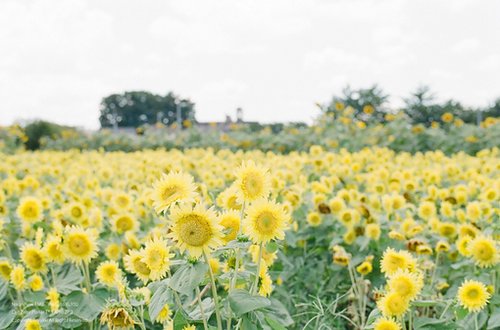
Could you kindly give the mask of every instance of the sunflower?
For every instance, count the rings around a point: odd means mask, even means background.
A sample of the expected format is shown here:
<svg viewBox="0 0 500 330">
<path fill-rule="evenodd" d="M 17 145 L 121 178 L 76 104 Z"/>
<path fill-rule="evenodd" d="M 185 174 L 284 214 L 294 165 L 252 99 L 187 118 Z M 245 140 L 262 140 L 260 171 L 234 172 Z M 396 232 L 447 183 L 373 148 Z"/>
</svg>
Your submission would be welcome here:
<svg viewBox="0 0 500 330">
<path fill-rule="evenodd" d="M 43 252 L 39 247 L 32 243 L 25 243 L 21 249 L 21 259 L 26 266 L 33 272 L 43 272 L 47 271 L 45 254 Z"/>
<path fill-rule="evenodd" d="M 134 250 L 129 250 L 129 254 L 124 257 L 124 265 L 126 270 L 131 273 L 135 274 L 143 283 L 147 283 L 149 281 L 149 277 L 151 273 L 151 271 L 147 265 L 147 264 L 142 261 L 143 255 L 140 251 Z"/>
<path fill-rule="evenodd" d="M 7 259 L 1 259 L 0 262 L 0 275 L 3 279 L 7 281 L 10 279 L 10 275 L 12 270 L 12 267 L 10 263 Z"/>
<path fill-rule="evenodd" d="M 374 324 L 374 330 L 400 330 L 401 328 L 400 324 L 399 324 L 391 318 L 387 318 L 381 317 L 376 320 Z"/>
<path fill-rule="evenodd" d="M 479 236 L 469 242 L 468 249 L 472 257 L 477 265 L 482 268 L 490 267 L 494 265 L 498 262 L 499 258 L 499 253 L 497 249 L 495 240 L 489 237 L 483 236 Z"/>
<path fill-rule="evenodd" d="M 157 322 L 168 324 L 168 323 L 172 322 L 172 317 L 171 319 L 172 312 L 168 304 L 165 304 L 160 311 L 157 316 L 156 319 Z"/>
<path fill-rule="evenodd" d="M 119 329 L 133 329 L 136 322 L 133 318 L 132 314 L 133 315 L 131 307 L 123 303 L 117 302 L 108 302 L 101 315 L 100 322 L 102 324 L 107 324 L 108 329 L 112 330 Z"/>
<path fill-rule="evenodd" d="M 117 284 L 121 280 L 122 274 L 121 270 L 118 264 L 114 261 L 107 261 L 100 263 L 95 272 L 98 281 L 108 286 L 113 286 Z"/>
<path fill-rule="evenodd" d="M 29 285 L 32 291 L 39 291 L 43 289 L 44 287 L 43 279 L 39 275 L 35 274 L 36 275 L 32 275 L 29 279 Z"/>
<path fill-rule="evenodd" d="M 470 243 L 473 239 L 470 236 L 466 235 L 461 237 L 455 242 L 458 251 L 460 254 L 467 257 L 471 255 L 471 252 L 469 248 Z"/>
<path fill-rule="evenodd" d="M 387 248 L 387 250 L 385 251 L 381 260 L 381 271 L 387 275 L 391 275 L 395 273 L 400 269 L 406 269 L 410 271 L 414 271 L 416 267 L 416 261 L 412 255 L 408 252 L 403 250 L 397 251 L 391 248 Z"/>
<path fill-rule="evenodd" d="M 198 257 L 203 253 L 207 253 L 212 249 L 217 247 L 222 244 L 223 227 L 218 222 L 215 212 L 211 209 L 207 209 L 200 204 L 193 207 L 185 204 L 171 209 L 170 217 L 172 221 L 171 232 L 167 235 L 174 240 L 181 252 L 188 251 L 191 256 Z"/>
<path fill-rule="evenodd" d="M 417 273 L 412 273 L 405 269 L 400 269 L 390 276 L 387 284 L 390 291 L 396 293 L 402 297 L 411 301 L 411 300 L 415 299 L 422 289 L 423 285 L 424 285 L 422 276 Z"/>
<path fill-rule="evenodd" d="M 289 218 L 286 212 L 284 211 L 283 206 L 273 201 L 269 201 L 265 199 L 261 199 L 252 203 L 246 210 L 246 217 L 243 226 L 243 232 L 250 237 L 251 240 L 255 243 L 267 242 L 274 239 L 282 240 L 285 236 L 284 230 L 286 229 Z"/>
<path fill-rule="evenodd" d="M 64 237 L 63 249 L 65 257 L 71 261 L 77 264 L 83 262 L 88 263 L 93 258 L 97 256 L 97 239 L 95 231 L 88 229 L 84 229 L 79 226 L 73 226 L 68 228 L 66 234 Z"/>
<path fill-rule="evenodd" d="M 41 325 L 39 321 L 34 319 L 29 319 L 25 321 L 25 329 L 28 330 L 42 330 L 42 329 Z"/>
<path fill-rule="evenodd" d="M 54 262 L 60 264 L 62 264 L 65 260 L 60 237 L 56 236 L 49 236 L 49 237 L 46 241 L 43 248 L 44 254 L 46 257 L 48 261 Z"/>
<path fill-rule="evenodd" d="M 21 291 L 25 289 L 26 285 L 25 274 L 25 270 L 23 266 L 21 265 L 15 265 L 10 273 L 10 280 L 14 287 L 17 291 Z"/>
<path fill-rule="evenodd" d="M 172 172 L 162 176 L 159 181 L 157 181 L 153 188 L 154 188 L 153 195 L 152 194 L 153 205 L 157 213 L 160 213 L 165 211 L 175 203 L 183 201 L 186 202 L 192 202 L 196 196 L 196 187 L 192 176 L 191 175 L 179 172 Z"/>
<path fill-rule="evenodd" d="M 260 198 L 265 198 L 269 195 L 270 189 L 270 180 L 268 171 L 265 167 L 258 166 L 252 161 L 246 161 L 248 162 L 243 162 L 237 171 L 236 175 L 237 179 L 235 183 L 238 193 L 238 198 L 240 202 L 251 202 Z"/>
<path fill-rule="evenodd" d="M 237 187 L 233 185 L 221 192 L 217 197 L 217 203 L 221 208 L 225 209 L 238 211 L 241 210 L 242 206 L 238 201 L 238 192 Z"/>
<path fill-rule="evenodd" d="M 220 214 L 220 224 L 224 227 L 225 235 L 223 239 L 226 243 L 235 239 L 236 239 L 240 229 L 240 215 L 235 211 L 228 211 Z"/>
<path fill-rule="evenodd" d="M 389 317 L 400 317 L 405 314 L 409 307 L 409 300 L 403 297 L 396 292 L 389 292 L 382 298 L 377 302 L 377 306 L 384 316 Z"/>
<path fill-rule="evenodd" d="M 314 211 L 312 212 L 310 212 L 307 216 L 307 222 L 313 227 L 319 226 L 322 222 L 322 219 L 319 213 Z"/>
<path fill-rule="evenodd" d="M 58 311 L 60 306 L 60 299 L 59 301 L 60 296 L 56 288 L 52 288 L 48 290 L 46 298 L 49 302 L 50 308 L 52 313 L 54 313 Z"/>
<path fill-rule="evenodd" d="M 459 304 L 465 308 L 470 312 L 477 312 L 484 308 L 487 304 L 490 297 L 490 293 L 488 293 L 486 286 L 482 283 L 477 281 L 471 280 L 466 280 L 460 287 L 457 294 L 457 298 L 459 302 Z"/>
<path fill-rule="evenodd" d="M 170 254 L 170 250 L 167 242 L 168 241 L 156 238 L 154 238 L 146 243 L 144 249 L 141 251 L 142 257 L 141 261 L 150 269 L 149 279 L 155 281 L 165 277 L 170 268 L 170 258 L 174 256 L 173 254 Z"/>
<path fill-rule="evenodd" d="M 136 231 L 138 227 L 138 222 L 135 217 L 131 214 L 127 213 L 123 214 L 114 215 L 111 220 L 111 227 L 112 231 L 121 234 L 131 231 L 132 232 Z"/>
<path fill-rule="evenodd" d="M 20 202 L 18 207 L 16 211 L 20 219 L 26 222 L 31 223 L 37 222 L 41 220 L 43 216 L 43 207 L 41 201 L 34 197 L 24 197 Z"/>
</svg>

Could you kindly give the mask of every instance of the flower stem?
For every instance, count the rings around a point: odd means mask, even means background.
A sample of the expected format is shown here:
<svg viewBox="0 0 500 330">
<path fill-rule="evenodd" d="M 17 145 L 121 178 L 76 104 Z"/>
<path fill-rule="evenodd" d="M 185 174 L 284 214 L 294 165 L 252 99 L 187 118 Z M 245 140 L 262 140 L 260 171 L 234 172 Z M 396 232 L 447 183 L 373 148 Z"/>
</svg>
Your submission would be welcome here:
<svg viewBox="0 0 500 330">
<path fill-rule="evenodd" d="M 478 313 L 475 313 L 474 318 L 475 330 L 479 330 L 478 323 Z"/>
<path fill-rule="evenodd" d="M 258 283 L 260 275 L 261 262 L 262 258 L 263 250 L 263 242 L 261 242 L 259 246 L 259 252 L 258 257 L 257 266 L 254 283 L 252 287 L 251 292 L 252 295 L 256 293 L 258 288 Z"/>
<path fill-rule="evenodd" d="M 196 287 L 196 291 L 197 299 L 199 306 L 202 318 L 203 324 L 205 330 L 208 330 L 208 327 L 206 318 L 202 304 L 201 298 L 201 294 L 199 288 L 200 287 Z"/>
<path fill-rule="evenodd" d="M 217 321 L 217 329 L 222 330 L 222 323 L 220 313 L 218 297 L 216 284 L 215 283 L 215 278 L 212 270 L 210 266 L 209 259 L 205 251 L 204 250 L 203 254 L 205 261 L 208 266 L 209 273 L 211 282 L 213 298 L 214 300 L 216 317 Z"/>
</svg>

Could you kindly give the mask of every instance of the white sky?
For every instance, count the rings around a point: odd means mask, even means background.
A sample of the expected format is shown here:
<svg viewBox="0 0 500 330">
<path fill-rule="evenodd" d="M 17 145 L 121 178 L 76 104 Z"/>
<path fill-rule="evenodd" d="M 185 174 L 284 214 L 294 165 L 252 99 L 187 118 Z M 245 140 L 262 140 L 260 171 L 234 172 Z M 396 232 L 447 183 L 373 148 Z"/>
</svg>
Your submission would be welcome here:
<svg viewBox="0 0 500 330">
<path fill-rule="evenodd" d="M 401 98 L 423 83 L 429 84 L 441 99 L 455 98 L 468 105 L 484 106 L 500 95 L 500 0 L 372 0 L 217 0 L 183 1 L 149 0 L 0 0 L 0 125 L 7 125 L 18 119 L 39 118 L 90 128 L 98 128 L 98 108 L 101 98 L 109 94 L 129 90 L 146 90 L 163 94 L 171 90 L 182 96 L 191 98 L 196 104 L 198 119 L 204 121 L 223 120 L 226 114 L 233 115 L 237 106 L 243 107 L 245 119 L 267 122 L 280 121 L 309 121 L 319 113 L 313 102 L 326 102 L 348 82 L 354 87 L 366 87 L 377 82 L 390 94 L 392 105 L 401 105 Z"/>
</svg>

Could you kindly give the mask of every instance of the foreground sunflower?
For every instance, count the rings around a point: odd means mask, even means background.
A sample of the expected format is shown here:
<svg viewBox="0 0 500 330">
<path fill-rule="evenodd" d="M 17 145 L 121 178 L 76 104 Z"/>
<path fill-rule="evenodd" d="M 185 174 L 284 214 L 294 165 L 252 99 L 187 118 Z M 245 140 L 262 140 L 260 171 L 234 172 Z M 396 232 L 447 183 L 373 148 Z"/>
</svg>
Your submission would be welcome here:
<svg viewBox="0 0 500 330">
<path fill-rule="evenodd" d="M 410 271 L 414 271 L 416 267 L 416 261 L 412 255 L 408 252 L 403 250 L 397 251 L 391 248 L 387 248 L 387 250 L 385 251 L 381 260 L 381 271 L 389 276 L 395 273 L 401 269 L 405 269 Z"/>
<path fill-rule="evenodd" d="M 171 209 L 170 218 L 172 220 L 171 231 L 167 236 L 174 240 L 181 252 L 188 251 L 191 256 L 196 258 L 200 256 L 204 253 L 209 253 L 211 249 L 218 247 L 222 244 L 223 228 L 219 223 L 215 212 L 211 209 L 206 209 L 203 205 L 199 204 L 193 207 L 186 204 L 175 207 Z"/>
<path fill-rule="evenodd" d="M 378 307 L 384 316 L 389 317 L 400 317 L 404 315 L 409 308 L 409 300 L 403 297 L 399 294 L 395 292 L 389 292 L 381 299 L 377 303 Z"/>
<path fill-rule="evenodd" d="M 251 240 L 255 243 L 267 242 L 274 239 L 282 240 L 286 236 L 284 231 L 287 227 L 289 218 L 282 205 L 279 204 L 273 201 L 269 201 L 265 199 L 260 199 L 251 204 L 246 211 L 246 217 L 243 224 L 243 232 L 250 237 Z"/>
<path fill-rule="evenodd" d="M 459 304 L 465 308 L 470 312 L 477 312 L 484 308 L 487 304 L 490 297 L 490 293 L 487 290 L 486 286 L 482 283 L 478 281 L 470 280 L 466 280 L 460 287 L 457 294 L 457 298 L 459 302 Z"/>
<path fill-rule="evenodd" d="M 165 211 L 175 203 L 183 201 L 184 202 L 188 202 L 193 201 L 196 196 L 196 187 L 192 176 L 191 175 L 179 172 L 172 172 L 162 176 L 160 180 L 153 187 L 154 190 L 152 196 L 153 206 L 158 214 Z"/>
<path fill-rule="evenodd" d="M 395 321 L 392 319 L 383 317 L 378 319 L 377 320 L 374 324 L 374 330 L 400 330 L 401 326 Z"/>
<path fill-rule="evenodd" d="M 387 283 L 389 290 L 398 294 L 402 297 L 406 299 L 411 300 L 415 299 L 422 289 L 424 283 L 421 275 L 416 273 L 412 273 L 405 269 L 405 270 L 400 269 L 395 274 L 391 275 Z"/>
<path fill-rule="evenodd" d="M 90 262 L 91 259 L 97 256 L 97 236 L 94 230 L 88 229 L 84 229 L 79 226 L 71 226 L 67 231 L 64 237 L 63 250 L 66 258 L 74 263 L 79 264 L 83 262 L 86 263 Z"/>
</svg>

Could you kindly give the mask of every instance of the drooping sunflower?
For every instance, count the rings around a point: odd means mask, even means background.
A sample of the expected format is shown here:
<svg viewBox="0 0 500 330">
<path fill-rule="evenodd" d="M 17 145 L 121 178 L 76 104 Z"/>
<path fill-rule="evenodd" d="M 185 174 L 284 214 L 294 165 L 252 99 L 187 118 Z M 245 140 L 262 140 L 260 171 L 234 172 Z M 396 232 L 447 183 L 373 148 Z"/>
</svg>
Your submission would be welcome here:
<svg viewBox="0 0 500 330">
<path fill-rule="evenodd" d="M 374 330 L 401 330 L 401 327 L 399 323 L 390 318 L 380 317 L 382 318 L 377 319 L 374 324 Z"/>
<path fill-rule="evenodd" d="M 422 275 L 418 273 L 412 273 L 405 269 L 400 269 L 390 276 L 387 284 L 390 290 L 411 301 L 411 300 L 415 299 L 420 292 L 424 284 L 423 281 Z"/>
<path fill-rule="evenodd" d="M 157 213 L 160 213 L 165 211 L 176 202 L 192 202 L 196 196 L 196 187 L 192 176 L 181 172 L 172 172 L 162 176 L 159 181 L 158 180 L 154 186 L 154 190 L 152 195 L 153 205 Z"/>
<path fill-rule="evenodd" d="M 141 252 L 142 256 L 142 260 L 150 270 L 149 279 L 155 281 L 161 279 L 166 275 L 170 268 L 170 258 L 174 256 L 170 251 L 167 241 L 158 238 L 154 238 L 151 240 L 147 241 L 144 248 Z"/>
<path fill-rule="evenodd" d="M 43 208 L 42 204 L 38 198 L 32 197 L 24 197 L 20 202 L 18 207 L 16 211 L 18 216 L 21 220 L 29 223 L 33 223 L 41 220 L 43 216 Z"/>
<path fill-rule="evenodd" d="M 268 170 L 265 168 L 257 165 L 252 161 L 243 162 L 238 169 L 236 175 L 237 181 L 236 179 L 235 185 L 237 189 L 238 197 L 239 202 L 251 202 L 260 198 L 265 198 L 269 195 L 270 189 L 270 180 Z"/>
<path fill-rule="evenodd" d="M 381 260 L 381 271 L 387 275 L 391 275 L 395 273 L 400 269 L 406 269 L 413 272 L 416 268 L 416 261 L 414 257 L 407 251 L 401 250 L 397 251 L 391 248 L 387 248 L 387 250 L 385 251 Z"/>
<path fill-rule="evenodd" d="M 84 229 L 79 226 L 73 226 L 68 228 L 66 233 L 64 237 L 63 247 L 63 251 L 66 258 L 74 263 L 78 264 L 83 262 L 88 263 L 93 258 L 97 256 L 97 236 L 95 231 L 91 229 Z"/>
<path fill-rule="evenodd" d="M 499 252 L 496 245 L 496 241 L 489 237 L 483 236 L 479 236 L 474 239 L 470 241 L 467 247 L 471 255 L 475 262 L 479 267 L 484 268 L 493 266 L 498 263 L 499 257 Z"/>
<path fill-rule="evenodd" d="M 211 209 L 206 209 L 203 205 L 199 204 L 193 207 L 185 204 L 171 209 L 170 217 L 172 221 L 171 232 L 168 236 L 174 240 L 181 252 L 188 251 L 191 256 L 198 257 L 202 254 L 210 252 L 210 250 L 219 246 L 222 244 L 223 227 L 219 223 L 215 212 Z"/>
<path fill-rule="evenodd" d="M 122 274 L 121 270 L 118 264 L 114 261 L 107 261 L 100 263 L 96 270 L 96 276 L 98 281 L 108 286 L 114 286 L 121 280 Z"/>
<path fill-rule="evenodd" d="M 134 250 L 129 250 L 129 254 L 124 257 L 124 265 L 126 270 L 131 273 L 135 274 L 142 282 L 146 284 L 150 278 L 149 278 L 151 271 L 147 265 L 147 264 L 142 261 L 143 255 L 140 251 Z"/>
<path fill-rule="evenodd" d="M 125 329 L 133 329 L 136 322 L 133 317 L 132 308 L 129 306 L 121 302 L 108 302 L 101 315 L 100 322 L 102 324 L 107 324 L 108 329 L 112 330 Z"/>
<path fill-rule="evenodd" d="M 226 242 L 232 241 L 232 240 L 236 239 L 240 229 L 240 214 L 236 211 L 225 211 L 220 216 L 220 224 L 224 227 L 225 235 L 222 239 Z"/>
<path fill-rule="evenodd" d="M 389 292 L 382 298 L 377 302 L 377 306 L 384 316 L 389 317 L 399 317 L 405 314 L 409 307 L 409 300 L 403 297 L 399 294 L 395 292 Z"/>
<path fill-rule="evenodd" d="M 289 221 L 289 216 L 284 210 L 283 206 L 273 201 L 270 201 L 266 199 L 261 199 L 252 203 L 246 210 L 246 216 L 243 225 L 243 232 L 255 243 L 267 242 L 274 239 L 282 240 L 285 236 L 284 230 L 286 229 Z"/>
<path fill-rule="evenodd" d="M 487 290 L 486 286 L 482 283 L 478 281 L 470 280 L 466 280 L 460 287 L 457 294 L 457 298 L 459 302 L 459 304 L 471 312 L 477 312 L 484 308 L 487 304 L 490 297 L 490 294 Z"/>
</svg>

